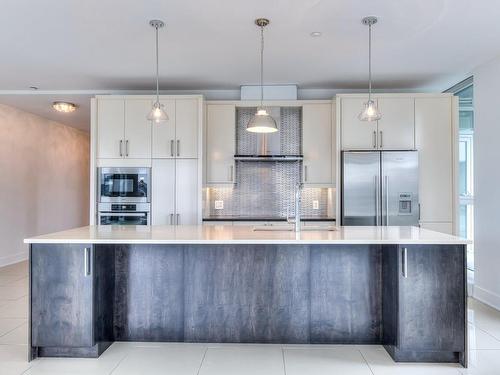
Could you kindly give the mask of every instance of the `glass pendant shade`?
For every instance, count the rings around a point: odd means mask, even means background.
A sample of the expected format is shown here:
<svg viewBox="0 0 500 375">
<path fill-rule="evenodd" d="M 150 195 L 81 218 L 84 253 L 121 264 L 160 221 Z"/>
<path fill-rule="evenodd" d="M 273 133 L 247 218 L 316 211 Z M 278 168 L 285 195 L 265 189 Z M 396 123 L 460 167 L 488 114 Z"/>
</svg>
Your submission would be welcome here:
<svg viewBox="0 0 500 375">
<path fill-rule="evenodd" d="M 382 116 L 373 100 L 368 100 L 368 101 L 364 103 L 364 108 L 362 112 L 358 115 L 358 119 L 361 121 L 368 121 L 368 122 L 380 120 Z"/>
<path fill-rule="evenodd" d="M 164 105 L 158 102 L 155 102 L 152 109 L 149 113 L 147 117 L 147 119 L 154 122 L 155 123 L 160 123 L 165 122 L 169 120 L 169 118 L 167 114 L 164 109 Z"/>
<path fill-rule="evenodd" d="M 270 133 L 277 132 L 278 130 L 276 122 L 272 116 L 268 114 L 266 110 L 262 108 L 259 108 L 256 113 L 249 122 L 246 129 L 247 131 L 257 133 Z"/>
</svg>

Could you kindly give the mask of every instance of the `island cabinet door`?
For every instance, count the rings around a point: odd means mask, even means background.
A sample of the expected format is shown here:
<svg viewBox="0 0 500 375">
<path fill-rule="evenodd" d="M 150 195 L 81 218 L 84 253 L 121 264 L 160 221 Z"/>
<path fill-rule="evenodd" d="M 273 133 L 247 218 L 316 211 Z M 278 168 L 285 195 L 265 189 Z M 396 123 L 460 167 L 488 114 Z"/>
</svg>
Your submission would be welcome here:
<svg viewBox="0 0 500 375">
<path fill-rule="evenodd" d="M 93 266 L 93 250 L 90 245 L 70 244 L 38 244 L 32 245 L 31 254 L 31 317 L 32 347 L 89 347 L 94 345 L 93 328 Z"/>
<path fill-rule="evenodd" d="M 398 349 L 402 351 L 434 351 L 463 352 L 465 348 L 466 311 L 464 246 L 460 245 L 410 245 L 399 247 L 399 298 Z"/>
</svg>

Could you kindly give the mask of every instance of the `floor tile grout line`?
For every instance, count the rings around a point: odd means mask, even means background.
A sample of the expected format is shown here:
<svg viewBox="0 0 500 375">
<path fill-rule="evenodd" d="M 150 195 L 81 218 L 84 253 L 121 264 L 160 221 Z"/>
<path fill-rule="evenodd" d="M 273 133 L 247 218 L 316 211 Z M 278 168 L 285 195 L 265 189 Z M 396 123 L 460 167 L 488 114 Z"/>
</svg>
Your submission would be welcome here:
<svg viewBox="0 0 500 375">
<path fill-rule="evenodd" d="M 281 349 L 282 353 L 282 357 L 283 365 L 284 375 L 288 374 L 287 373 L 286 368 L 285 353 L 285 349 L 282 345 Z"/>
<path fill-rule="evenodd" d="M 491 337 L 495 340 L 499 342 L 500 344 L 500 339 L 483 328 L 479 327 L 474 325 L 474 328 L 479 330 Z"/>
<path fill-rule="evenodd" d="M 27 322 L 23 322 L 19 325 L 6 332 L 2 334 L 0 334 L 0 339 L 6 335 L 21 327 L 24 324 L 28 322 L 26 321 Z M 18 319 L 18 318 L 3 318 L 6 319 Z M 1 346 L 3 344 L 1 343 L 0 343 Z M 6 344 L 9 345 L 11 344 Z M 26 318 L 25 320 L 27 320 Z"/>
<path fill-rule="evenodd" d="M 208 345 L 205 349 L 204 353 L 199 366 L 197 371 L 197 375 L 199 375 L 205 359 L 207 353 L 209 349 Z"/>
<path fill-rule="evenodd" d="M 355 349 L 359 352 L 359 353 L 363 359 L 365 363 L 370 371 L 372 375 L 376 375 L 375 374 L 370 365 L 366 359 L 364 355 L 360 349 L 358 348 Z"/>
<path fill-rule="evenodd" d="M 116 365 L 116 366 L 113 367 L 109 373 L 109 375 L 113 375 L 112 374 L 125 359 L 130 353 L 131 352 L 127 352 L 118 362 Z"/>
</svg>

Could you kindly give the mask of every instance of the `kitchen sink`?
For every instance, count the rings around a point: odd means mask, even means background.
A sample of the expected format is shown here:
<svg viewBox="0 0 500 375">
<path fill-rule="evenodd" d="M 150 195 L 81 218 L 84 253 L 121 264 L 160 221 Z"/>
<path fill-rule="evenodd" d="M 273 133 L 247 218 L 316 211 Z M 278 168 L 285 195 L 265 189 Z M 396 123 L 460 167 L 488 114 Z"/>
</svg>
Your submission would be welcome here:
<svg viewBox="0 0 500 375">
<path fill-rule="evenodd" d="M 252 231 L 294 231 L 294 225 L 262 225 L 260 226 L 254 226 Z M 313 231 L 336 231 L 338 227 L 332 226 L 318 226 L 310 225 L 306 226 L 302 225 L 300 232 Z"/>
</svg>

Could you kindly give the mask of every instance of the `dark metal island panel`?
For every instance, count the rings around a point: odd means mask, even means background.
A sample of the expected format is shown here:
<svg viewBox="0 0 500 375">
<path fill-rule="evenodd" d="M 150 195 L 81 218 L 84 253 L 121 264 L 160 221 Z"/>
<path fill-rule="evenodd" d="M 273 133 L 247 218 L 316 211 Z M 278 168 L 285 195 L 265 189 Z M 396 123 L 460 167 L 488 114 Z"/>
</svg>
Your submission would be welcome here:
<svg viewBox="0 0 500 375">
<path fill-rule="evenodd" d="M 33 244 L 30 249 L 30 334 L 31 358 L 47 356 L 97 357 L 114 341 L 346 344 L 382 344 L 395 361 L 436 362 L 459 362 L 466 366 L 466 342 L 465 245 L 401 244 L 57 244 Z"/>
</svg>

